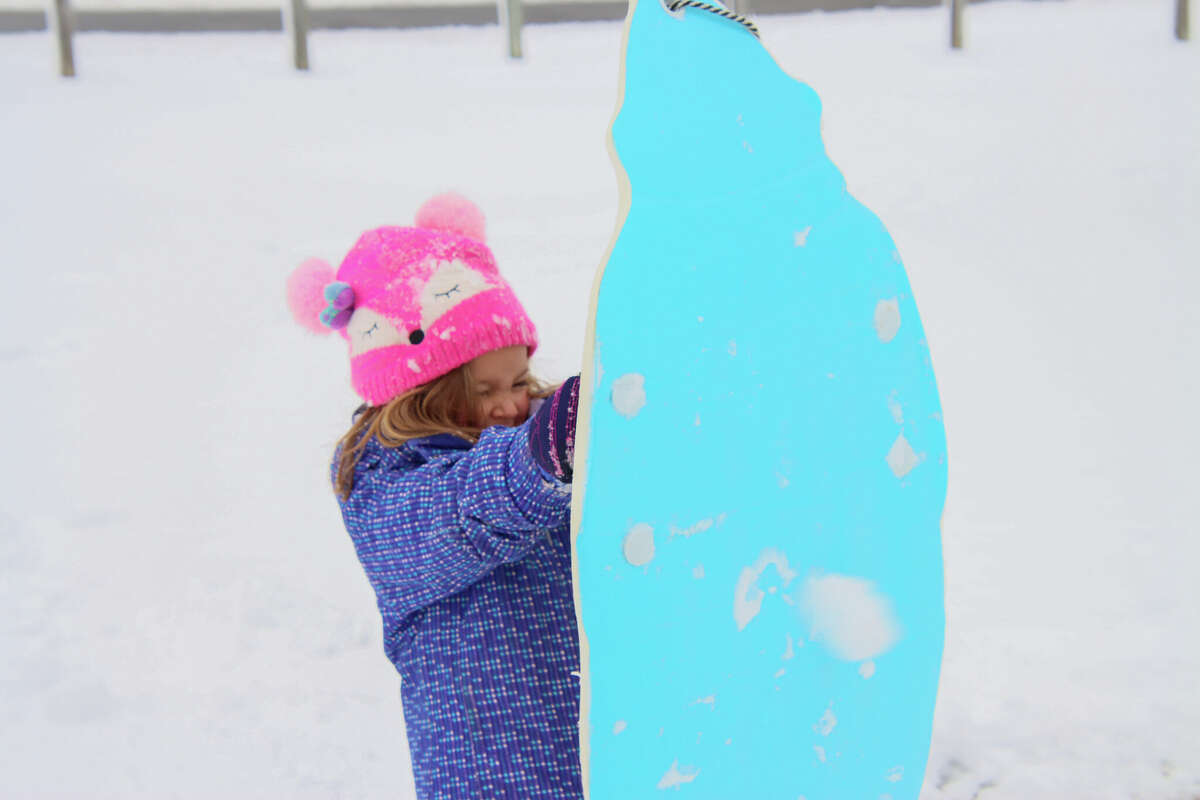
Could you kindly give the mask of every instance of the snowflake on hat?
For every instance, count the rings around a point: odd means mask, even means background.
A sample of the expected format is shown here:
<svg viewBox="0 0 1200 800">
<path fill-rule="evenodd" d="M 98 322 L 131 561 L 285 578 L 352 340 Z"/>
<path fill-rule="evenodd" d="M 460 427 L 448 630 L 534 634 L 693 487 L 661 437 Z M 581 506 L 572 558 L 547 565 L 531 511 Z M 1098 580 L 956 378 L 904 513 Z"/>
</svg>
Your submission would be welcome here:
<svg viewBox="0 0 1200 800">
<path fill-rule="evenodd" d="M 297 322 L 315 334 L 336 331 L 348 342 L 353 389 L 371 405 L 381 405 L 413 388 L 434 379 L 492 350 L 518 345 L 527 345 L 531 354 L 537 347 L 536 329 L 497 267 L 493 255 L 485 243 L 485 218 L 476 206 L 457 194 L 441 194 L 429 200 L 419 209 L 414 227 L 385 226 L 364 232 L 335 271 L 321 259 L 308 259 L 292 272 L 287 284 L 288 303 Z"/>
</svg>

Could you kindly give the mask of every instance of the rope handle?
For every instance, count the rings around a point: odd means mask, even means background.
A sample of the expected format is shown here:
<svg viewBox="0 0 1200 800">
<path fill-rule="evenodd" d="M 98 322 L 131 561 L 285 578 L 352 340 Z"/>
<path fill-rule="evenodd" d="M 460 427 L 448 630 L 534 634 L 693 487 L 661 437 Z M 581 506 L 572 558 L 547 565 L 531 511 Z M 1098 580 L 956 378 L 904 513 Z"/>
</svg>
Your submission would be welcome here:
<svg viewBox="0 0 1200 800">
<path fill-rule="evenodd" d="M 669 0 L 666 5 L 671 12 L 676 12 L 684 8 L 695 8 L 707 11 L 738 23 L 744 27 L 757 38 L 761 38 L 756 24 L 746 17 L 730 11 L 722 7 L 713 5 L 702 0 Z"/>
</svg>

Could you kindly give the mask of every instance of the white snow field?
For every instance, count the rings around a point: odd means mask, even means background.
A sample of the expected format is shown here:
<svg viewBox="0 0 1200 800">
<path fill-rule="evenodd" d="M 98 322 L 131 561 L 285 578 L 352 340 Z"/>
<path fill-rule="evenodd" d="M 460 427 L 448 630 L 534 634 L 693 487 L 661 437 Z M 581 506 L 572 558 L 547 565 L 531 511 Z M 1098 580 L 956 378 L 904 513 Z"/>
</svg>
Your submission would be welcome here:
<svg viewBox="0 0 1200 800">
<path fill-rule="evenodd" d="M 431 193 L 457 188 L 483 206 L 497 256 L 543 332 L 540 372 L 557 380 L 578 369 L 590 282 L 612 233 L 619 198 L 604 139 L 616 96 L 619 23 L 529 27 L 524 63 L 506 62 L 498 28 L 314 33 L 310 75 L 291 71 L 282 34 L 84 35 L 75 39 L 79 79 L 58 79 L 49 33 L 0 37 L 0 242 L 3 258 L 0 576 L 0 796 L 15 798 L 411 798 L 413 793 L 396 676 L 381 650 L 377 613 L 327 484 L 326 461 L 355 404 L 341 341 L 311 337 L 291 321 L 282 298 L 287 271 L 310 255 L 337 262 L 364 228 L 407 221 Z M 1200 466 L 1200 276 L 1200 43 L 1173 40 L 1170 0 L 999 1 L 969 8 L 967 50 L 949 51 L 946 9 L 884 10 L 763 18 L 765 40 L 783 66 L 823 96 L 826 146 L 856 196 L 883 218 L 904 257 L 934 354 L 950 448 L 950 486 L 944 522 L 948 624 L 943 675 L 924 799 L 1200 798 Z"/>
</svg>

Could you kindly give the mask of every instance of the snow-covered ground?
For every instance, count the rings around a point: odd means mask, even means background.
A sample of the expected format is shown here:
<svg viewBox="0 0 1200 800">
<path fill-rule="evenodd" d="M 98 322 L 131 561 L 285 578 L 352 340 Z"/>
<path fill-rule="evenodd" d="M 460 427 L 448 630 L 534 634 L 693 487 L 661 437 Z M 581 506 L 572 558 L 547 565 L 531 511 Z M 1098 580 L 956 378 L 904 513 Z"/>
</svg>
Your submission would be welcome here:
<svg viewBox="0 0 1200 800">
<path fill-rule="evenodd" d="M 491 244 L 542 331 L 541 372 L 557 379 L 577 369 L 592 275 L 613 232 L 618 194 L 604 139 L 616 93 L 619 24 L 530 27 L 523 64 L 503 60 L 501 32 L 494 28 L 314 33 L 311 75 L 291 71 L 282 35 L 82 35 L 75 40 L 80 79 L 57 79 L 49 34 L 11 35 L 0 40 L 0 228 L 6 289 L 0 345 L 4 463 L 0 477 L 0 795 L 7 797 L 411 797 L 397 679 L 382 653 L 375 608 L 326 484 L 325 462 L 354 405 L 340 343 L 308 337 L 290 321 L 281 296 L 286 272 L 309 255 L 337 261 L 363 228 L 407 221 L 424 198 L 448 187 L 468 193 L 489 213 Z M 949 630 L 925 799 L 1156 798 L 1186 800 L 1200 796 L 1200 546 L 1198 369 L 1200 276 L 1200 44 L 1173 41 L 1169 2 L 1098 0 L 1060 3 L 997 2 L 970 8 L 967 51 L 948 51 L 945 9 L 887 10 L 767 18 L 764 37 L 782 65 L 822 94 L 826 145 L 857 196 L 884 219 L 904 256 L 934 354 L 951 452 L 950 489 L 944 522 Z"/>
</svg>

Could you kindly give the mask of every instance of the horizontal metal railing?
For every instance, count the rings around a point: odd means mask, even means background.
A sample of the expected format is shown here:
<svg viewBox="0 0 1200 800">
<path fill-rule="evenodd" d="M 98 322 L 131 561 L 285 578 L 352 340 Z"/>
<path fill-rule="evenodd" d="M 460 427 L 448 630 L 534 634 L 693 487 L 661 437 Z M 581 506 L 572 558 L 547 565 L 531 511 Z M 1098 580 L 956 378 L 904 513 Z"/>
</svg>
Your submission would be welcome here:
<svg viewBox="0 0 1200 800">
<path fill-rule="evenodd" d="M 74 32 L 209 32 L 282 31 L 284 23 L 281 7 L 258 8 L 167 9 L 150 7 L 142 9 L 72 9 Z M 428 5 L 408 4 L 308 8 L 309 29 L 394 28 L 415 28 L 448 25 L 490 25 L 500 22 L 496 2 Z M 622 0 L 576 0 L 571 2 L 524 3 L 523 8 L 524 23 L 531 24 L 624 19 L 628 4 Z M 751 0 L 740 4 L 739 11 L 756 15 L 876 7 L 939 6 L 944 0 Z M 50 23 L 45 12 L 39 9 L 0 9 L 0 33 L 48 31 Z"/>
</svg>

